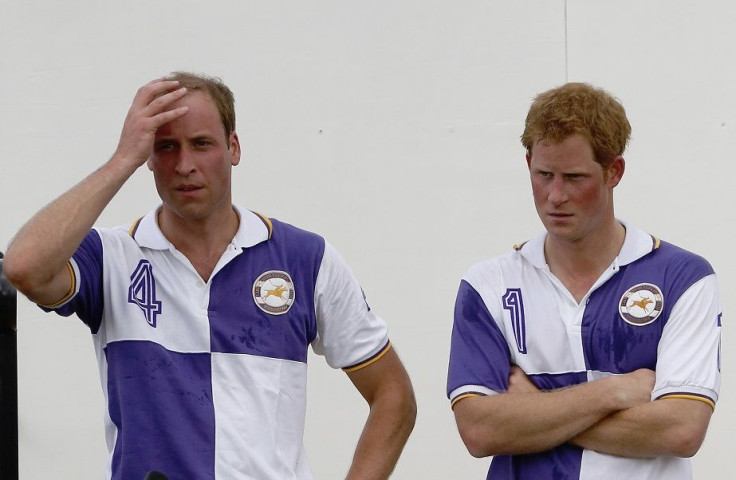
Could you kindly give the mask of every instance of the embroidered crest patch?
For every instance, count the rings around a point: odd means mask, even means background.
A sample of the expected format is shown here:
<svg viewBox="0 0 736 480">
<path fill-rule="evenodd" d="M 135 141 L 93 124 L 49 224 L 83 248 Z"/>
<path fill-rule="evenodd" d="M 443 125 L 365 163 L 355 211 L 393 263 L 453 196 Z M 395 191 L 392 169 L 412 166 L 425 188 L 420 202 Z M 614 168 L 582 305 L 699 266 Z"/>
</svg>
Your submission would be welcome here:
<svg viewBox="0 0 736 480">
<path fill-rule="evenodd" d="M 289 274 L 283 271 L 268 271 L 261 274 L 254 283 L 253 288 L 253 297 L 256 304 L 260 309 L 267 313 L 275 315 L 280 315 L 285 314 L 289 310 L 293 303 L 295 298 L 295 291 L 293 282 Z"/>
<path fill-rule="evenodd" d="M 637 326 L 643 326 L 651 323 L 658 318 L 662 311 L 663 307 L 663 296 L 661 290 L 656 285 L 647 283 L 642 283 L 629 288 L 623 295 L 619 303 L 619 313 L 623 320 L 632 325 Z"/>
</svg>

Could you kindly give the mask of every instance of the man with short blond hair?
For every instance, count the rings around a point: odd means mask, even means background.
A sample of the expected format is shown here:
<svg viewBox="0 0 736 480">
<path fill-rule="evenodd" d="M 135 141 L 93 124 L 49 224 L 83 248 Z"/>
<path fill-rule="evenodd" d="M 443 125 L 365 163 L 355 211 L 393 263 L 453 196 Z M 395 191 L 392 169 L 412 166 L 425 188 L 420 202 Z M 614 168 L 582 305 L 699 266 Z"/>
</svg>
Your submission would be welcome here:
<svg viewBox="0 0 736 480">
<path fill-rule="evenodd" d="M 31 300 L 62 315 L 77 314 L 92 330 L 107 409 L 106 434 L 110 454 L 106 478 L 141 479 L 152 471 L 177 479 L 312 479 L 303 446 L 306 395 L 307 352 L 309 345 L 333 367 L 343 369 L 371 408 L 347 478 L 382 479 L 388 478 L 414 425 L 416 406 L 410 381 L 390 342 L 385 322 L 369 309 L 359 284 L 343 260 L 322 237 L 232 204 L 231 172 L 240 162 L 241 148 L 235 125 L 233 94 L 219 79 L 179 72 L 139 88 L 127 116 L 116 152 L 105 164 L 33 217 L 12 240 L 5 261 L 6 276 Z M 101 212 L 130 176 L 145 163 L 152 172 L 162 204 L 132 223 L 120 228 L 91 228 Z"/>
</svg>

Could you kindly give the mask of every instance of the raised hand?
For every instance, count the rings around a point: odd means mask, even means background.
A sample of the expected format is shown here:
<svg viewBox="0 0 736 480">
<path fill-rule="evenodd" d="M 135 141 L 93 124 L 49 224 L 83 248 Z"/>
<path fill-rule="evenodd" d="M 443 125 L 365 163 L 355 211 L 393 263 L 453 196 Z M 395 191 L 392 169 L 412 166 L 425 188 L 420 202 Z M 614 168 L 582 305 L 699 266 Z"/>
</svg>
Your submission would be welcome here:
<svg viewBox="0 0 736 480">
<path fill-rule="evenodd" d="M 136 168 L 145 163 L 153 151 L 153 145 L 156 132 L 159 127 L 180 117 L 186 113 L 188 107 L 184 106 L 173 108 L 173 105 L 187 93 L 186 88 L 179 88 L 179 82 L 161 79 L 156 79 L 142 86 L 137 92 L 125 120 L 117 149 L 113 157 L 118 157 L 120 161 L 130 162 L 132 167 Z"/>
</svg>

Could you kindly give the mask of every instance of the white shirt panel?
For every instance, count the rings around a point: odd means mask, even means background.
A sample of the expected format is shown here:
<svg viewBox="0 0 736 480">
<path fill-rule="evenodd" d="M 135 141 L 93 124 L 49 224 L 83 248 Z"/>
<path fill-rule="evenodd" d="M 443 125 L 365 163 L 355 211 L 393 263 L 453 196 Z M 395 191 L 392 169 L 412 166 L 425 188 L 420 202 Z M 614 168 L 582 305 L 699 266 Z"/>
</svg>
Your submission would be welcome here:
<svg viewBox="0 0 736 480">
<path fill-rule="evenodd" d="M 651 458 L 628 458 L 599 453 L 591 450 L 584 450 L 581 465 L 580 478 L 595 480 L 620 480 L 625 479 L 648 480 L 692 480 L 692 469 L 690 459 L 667 456 Z"/>
<path fill-rule="evenodd" d="M 720 328 L 716 327 L 721 310 L 718 300 L 718 288 L 715 274 L 706 277 L 695 283 L 682 295 L 673 308 L 658 347 L 657 378 L 652 397 L 654 399 L 666 394 L 685 392 L 697 392 L 717 402 L 721 377 L 717 354 L 720 341 Z M 715 352 L 710 356 L 704 356 L 698 352 Z"/>
<path fill-rule="evenodd" d="M 388 342 L 388 331 L 384 321 L 368 309 L 361 287 L 350 269 L 333 247 L 326 242 L 324 254 L 315 286 L 315 297 L 318 335 L 312 343 L 312 347 L 315 353 L 325 356 L 327 363 L 334 368 L 345 368 L 363 362 L 379 352 Z"/>
<path fill-rule="evenodd" d="M 216 415 L 216 446 L 215 470 L 218 479 L 240 480 L 244 471 L 251 472 L 255 479 L 275 478 L 287 480 L 312 480 L 308 469 L 296 477 L 293 473 L 303 454 L 303 433 L 305 417 L 307 365 L 299 362 L 243 354 L 239 355 L 212 353 L 212 376 L 213 398 Z"/>
</svg>

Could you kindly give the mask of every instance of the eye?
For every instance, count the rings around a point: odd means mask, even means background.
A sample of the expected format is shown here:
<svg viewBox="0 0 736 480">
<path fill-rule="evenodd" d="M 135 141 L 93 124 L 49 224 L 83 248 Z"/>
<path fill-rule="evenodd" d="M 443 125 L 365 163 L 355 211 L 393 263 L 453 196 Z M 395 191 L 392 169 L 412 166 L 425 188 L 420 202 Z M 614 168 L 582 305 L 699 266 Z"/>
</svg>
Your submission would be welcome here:
<svg viewBox="0 0 736 480">
<path fill-rule="evenodd" d="M 211 140 L 203 139 L 198 139 L 193 142 L 195 147 L 199 149 L 203 149 L 207 148 L 212 145 L 213 142 Z"/>
<path fill-rule="evenodd" d="M 167 152 L 173 150 L 174 146 L 174 143 L 169 141 L 163 141 L 165 142 L 160 142 L 156 144 L 154 148 L 155 152 Z"/>
</svg>

